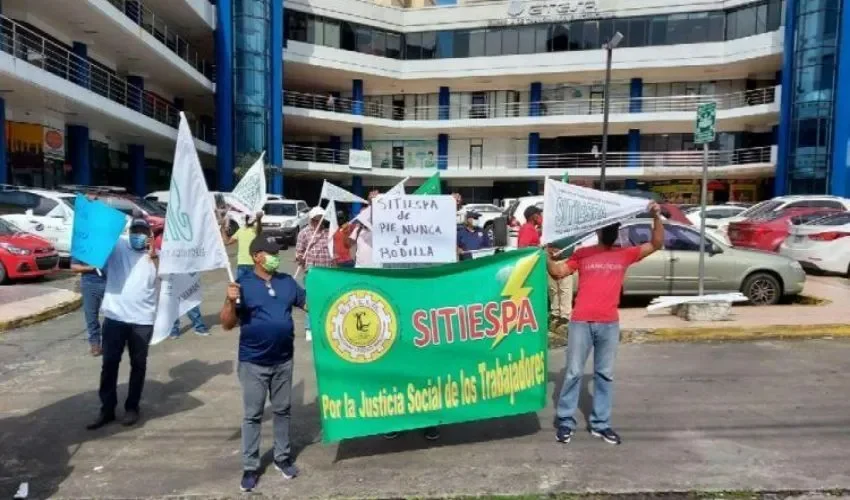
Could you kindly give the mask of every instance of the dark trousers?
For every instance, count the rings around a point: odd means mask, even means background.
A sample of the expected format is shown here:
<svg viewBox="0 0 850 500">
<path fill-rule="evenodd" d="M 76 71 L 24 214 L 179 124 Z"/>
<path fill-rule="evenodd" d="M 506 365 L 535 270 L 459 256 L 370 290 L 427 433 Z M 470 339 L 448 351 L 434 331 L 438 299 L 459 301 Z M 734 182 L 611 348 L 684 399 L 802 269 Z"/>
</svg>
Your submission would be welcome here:
<svg viewBox="0 0 850 500">
<path fill-rule="evenodd" d="M 101 328 L 99 316 L 101 305 L 105 292 L 105 280 L 99 279 L 91 279 L 87 276 L 83 276 L 81 280 L 81 291 L 83 302 L 84 315 L 88 334 L 88 340 L 91 345 L 101 346 Z"/>
<path fill-rule="evenodd" d="M 129 355 L 131 367 L 128 392 L 124 410 L 131 411 L 138 411 L 140 400 L 144 385 L 149 344 L 153 331 L 153 325 L 137 325 L 106 318 L 103 323 L 102 334 L 102 345 L 103 351 L 99 395 L 102 404 L 101 413 L 108 415 L 114 415 L 117 404 L 117 380 L 121 359 L 126 345 Z"/>
</svg>

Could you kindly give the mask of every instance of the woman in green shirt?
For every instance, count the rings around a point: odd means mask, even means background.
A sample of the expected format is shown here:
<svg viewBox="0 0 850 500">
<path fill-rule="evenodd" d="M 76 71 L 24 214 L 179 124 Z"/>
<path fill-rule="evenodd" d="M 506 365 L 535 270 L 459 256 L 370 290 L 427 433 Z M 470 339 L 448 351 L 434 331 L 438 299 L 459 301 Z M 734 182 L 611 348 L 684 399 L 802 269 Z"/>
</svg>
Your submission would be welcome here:
<svg viewBox="0 0 850 500">
<path fill-rule="evenodd" d="M 229 238 L 225 237 L 226 245 L 231 245 L 238 242 L 237 253 L 237 280 L 246 274 L 253 272 L 254 266 L 254 262 L 249 250 L 252 241 L 261 235 L 262 229 L 261 221 L 263 213 L 259 212 L 254 216 L 246 215 L 245 225 L 239 229 Z"/>
</svg>

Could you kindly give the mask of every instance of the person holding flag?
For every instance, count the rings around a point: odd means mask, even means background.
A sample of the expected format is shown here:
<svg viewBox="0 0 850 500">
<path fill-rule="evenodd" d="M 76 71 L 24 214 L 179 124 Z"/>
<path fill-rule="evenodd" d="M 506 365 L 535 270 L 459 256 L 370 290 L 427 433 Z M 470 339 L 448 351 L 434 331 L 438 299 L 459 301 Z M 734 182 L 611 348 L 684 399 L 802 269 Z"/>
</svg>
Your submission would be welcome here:
<svg viewBox="0 0 850 500">
<path fill-rule="evenodd" d="M 248 492 L 256 488 L 259 479 L 261 427 L 266 399 L 270 399 L 273 415 L 275 468 L 287 479 L 295 478 L 299 472 L 291 452 L 290 431 L 294 341 L 294 323 L 292 317 L 292 308 L 297 307 L 306 311 L 306 292 L 290 275 L 276 271 L 280 265 L 279 246 L 262 238 L 257 238 L 251 243 L 249 251 L 254 264 L 253 270 L 228 286 L 226 298 L 220 313 L 221 326 L 227 331 L 239 325 L 238 372 L 243 394 L 242 455 L 243 475 L 240 485 L 241 491 Z"/>
<path fill-rule="evenodd" d="M 558 426 L 555 439 L 562 443 L 569 443 L 575 431 L 576 423 L 574 416 L 578 406 L 584 368 L 591 349 L 594 349 L 594 380 L 593 411 L 589 419 L 591 434 L 610 444 L 619 445 L 622 438 L 611 428 L 610 419 L 613 396 L 613 375 L 616 352 L 620 337 L 618 306 L 624 279 L 629 266 L 642 260 L 662 247 L 664 238 L 664 226 L 660 216 L 660 207 L 652 201 L 647 209 L 653 214 L 653 227 L 651 241 L 638 246 L 620 248 L 615 246 L 619 233 L 619 223 L 607 226 L 597 231 L 599 243 L 595 246 L 577 249 L 567 261 L 555 261 L 550 254 L 547 260 L 547 269 L 552 278 L 559 280 L 577 272 L 579 276 L 579 285 L 574 309 L 568 329 L 567 362 L 564 380 L 557 405 Z"/>
</svg>

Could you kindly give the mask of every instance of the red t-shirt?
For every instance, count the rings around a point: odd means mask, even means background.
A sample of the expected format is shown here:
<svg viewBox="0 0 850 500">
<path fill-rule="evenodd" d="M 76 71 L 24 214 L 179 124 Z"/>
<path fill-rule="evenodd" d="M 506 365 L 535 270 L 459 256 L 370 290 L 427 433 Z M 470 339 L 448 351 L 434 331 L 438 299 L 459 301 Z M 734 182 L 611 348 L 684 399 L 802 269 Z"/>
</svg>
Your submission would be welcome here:
<svg viewBox="0 0 850 500">
<path fill-rule="evenodd" d="M 338 264 L 352 261 L 351 252 L 350 247 L 347 247 L 349 231 L 344 229 L 340 229 L 334 233 L 334 244 L 335 262 Z"/>
<path fill-rule="evenodd" d="M 589 322 L 615 322 L 619 320 L 618 307 L 623 281 L 628 267 L 640 260 L 640 248 L 636 246 L 610 249 L 598 245 L 591 247 L 577 249 L 567 262 L 571 269 L 577 270 L 579 279 L 578 290 L 573 311 L 570 320 Z"/>
<path fill-rule="evenodd" d="M 540 234 L 536 226 L 529 222 L 525 222 L 520 228 L 518 235 L 517 245 L 519 248 L 540 246 Z"/>
</svg>

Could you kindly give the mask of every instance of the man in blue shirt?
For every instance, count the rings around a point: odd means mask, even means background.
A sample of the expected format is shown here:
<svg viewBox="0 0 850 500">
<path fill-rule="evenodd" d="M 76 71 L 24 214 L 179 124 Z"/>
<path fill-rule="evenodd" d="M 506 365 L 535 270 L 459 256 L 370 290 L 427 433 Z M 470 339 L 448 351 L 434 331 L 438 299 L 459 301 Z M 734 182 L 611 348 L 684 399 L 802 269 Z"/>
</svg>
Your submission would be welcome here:
<svg viewBox="0 0 850 500">
<path fill-rule="evenodd" d="M 473 259 L 474 251 L 491 248 L 492 246 L 489 235 L 479 227 L 480 214 L 473 211 L 467 212 L 464 226 L 458 229 L 457 238 L 457 243 L 459 260 L 469 260 Z"/>
<path fill-rule="evenodd" d="M 265 238 L 256 238 L 251 243 L 249 251 L 254 263 L 253 271 L 242 276 L 228 287 L 227 297 L 219 315 L 223 328 L 229 330 L 240 324 L 240 332 L 238 352 L 239 362 L 238 373 L 243 392 L 242 455 L 243 464 L 242 491 L 253 491 L 259 479 L 261 426 L 267 394 L 270 400 L 274 417 L 274 464 L 286 479 L 297 477 L 298 471 L 291 456 L 290 437 L 290 419 L 294 340 L 294 326 L 291 314 L 293 305 L 306 310 L 306 293 L 289 274 L 277 272 L 280 262 L 279 247 Z"/>
</svg>

